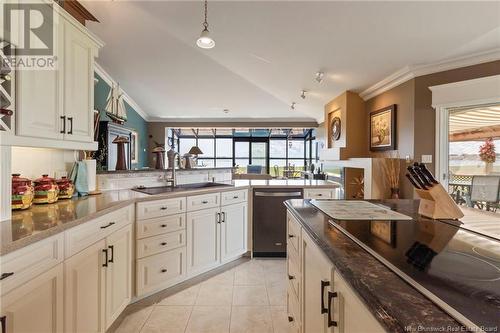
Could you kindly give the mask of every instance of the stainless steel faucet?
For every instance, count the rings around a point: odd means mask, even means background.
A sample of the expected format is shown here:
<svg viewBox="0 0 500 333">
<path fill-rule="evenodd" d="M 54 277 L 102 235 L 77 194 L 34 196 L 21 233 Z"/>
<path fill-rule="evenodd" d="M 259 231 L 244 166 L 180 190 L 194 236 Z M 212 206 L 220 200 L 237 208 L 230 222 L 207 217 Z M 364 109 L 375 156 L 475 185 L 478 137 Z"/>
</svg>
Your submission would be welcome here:
<svg viewBox="0 0 500 333">
<path fill-rule="evenodd" d="M 176 173 L 176 171 L 175 162 L 171 169 L 172 170 L 171 174 L 171 178 L 166 178 L 165 181 L 170 184 L 171 187 L 174 188 L 177 186 Z M 180 159 L 180 156 L 178 152 L 175 152 L 174 155 L 174 162 L 177 157 L 178 160 L 179 166 L 179 168 L 181 163 Z"/>
</svg>

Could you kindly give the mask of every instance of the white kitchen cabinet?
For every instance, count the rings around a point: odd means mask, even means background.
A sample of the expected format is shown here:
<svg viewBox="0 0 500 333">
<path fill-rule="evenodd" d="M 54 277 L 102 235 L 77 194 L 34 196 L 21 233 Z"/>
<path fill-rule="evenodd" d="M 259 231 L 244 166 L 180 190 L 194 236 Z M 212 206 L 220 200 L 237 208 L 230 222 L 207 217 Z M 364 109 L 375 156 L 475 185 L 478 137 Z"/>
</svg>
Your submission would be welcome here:
<svg viewBox="0 0 500 333">
<path fill-rule="evenodd" d="M 9 140 L 14 145 L 55 148 L 90 149 L 95 146 L 93 138 L 94 118 L 93 108 L 94 98 L 94 61 L 98 53 L 98 49 L 104 45 L 83 26 L 61 8 L 54 6 L 55 24 L 56 29 L 54 46 L 55 66 L 56 70 L 21 70 L 17 72 L 17 81 L 16 140 Z M 79 147 L 76 143 L 83 143 Z M 34 140 L 22 140 L 29 138 Z"/>
<path fill-rule="evenodd" d="M 132 225 L 129 225 L 111 234 L 106 240 L 106 243 L 109 257 L 106 269 L 106 329 L 110 326 L 130 302 L 132 297 L 132 247 Z"/>
<path fill-rule="evenodd" d="M 76 254 L 65 261 L 65 332 L 102 332 L 107 329 L 131 300 L 132 292 L 132 225 L 127 225 Z"/>
<path fill-rule="evenodd" d="M 137 295 L 140 296 L 172 286 L 180 282 L 186 278 L 186 247 L 182 247 L 137 260 Z"/>
<path fill-rule="evenodd" d="M 105 318 L 104 314 L 105 300 L 106 274 L 105 266 L 107 262 L 106 253 L 102 250 L 106 249 L 106 241 L 104 238 L 75 255 L 65 261 L 65 323 L 64 332 L 103 332 L 105 329 Z"/>
<path fill-rule="evenodd" d="M 339 331 L 346 333 L 366 332 L 375 333 L 381 333 L 385 331 L 369 310 L 368 310 L 342 277 L 341 275 L 336 272 L 334 274 L 334 290 L 338 296 L 333 305 L 333 318 L 339 318 Z"/>
<path fill-rule="evenodd" d="M 65 332 L 63 328 L 63 264 L 61 263 L 19 287 L 2 296 L 0 307 L 0 315 L 3 319 L 6 327 L 6 332 L 13 333 L 40 332 L 48 333 Z"/>
<path fill-rule="evenodd" d="M 219 227 L 221 219 L 219 208 L 213 208 L 187 213 L 187 271 L 189 276 L 196 275 L 215 267 L 219 264 L 220 258 L 220 250 Z"/>
<path fill-rule="evenodd" d="M 64 114 L 62 102 L 63 81 L 63 62 L 61 42 L 63 33 L 64 25 L 61 21 L 56 20 L 53 25 L 57 33 L 53 34 L 59 39 L 59 43 L 54 43 L 54 55 L 57 57 L 56 70 L 21 70 L 17 71 L 16 81 L 17 95 L 16 118 L 16 134 L 21 136 L 52 139 L 58 140 L 63 139 Z"/>
<path fill-rule="evenodd" d="M 235 204 L 221 207 L 221 234 L 220 238 L 221 244 L 221 261 L 226 262 L 244 254 L 247 250 L 247 225 L 248 207 L 246 202 Z"/>
<path fill-rule="evenodd" d="M 305 333 L 320 333 L 333 332 L 333 324 L 328 322 L 328 297 L 331 290 L 333 274 L 333 265 L 324 255 L 311 238 L 302 229 L 302 247 L 301 251 L 302 255 L 302 272 L 303 284 L 302 293 L 303 311 L 302 326 Z"/>
<path fill-rule="evenodd" d="M 93 142 L 94 118 L 93 110 L 94 96 L 94 59 L 97 55 L 97 49 L 94 42 L 85 34 L 71 22 L 66 20 L 64 30 L 64 114 L 66 118 L 66 131 L 64 138 L 71 141 Z"/>
</svg>

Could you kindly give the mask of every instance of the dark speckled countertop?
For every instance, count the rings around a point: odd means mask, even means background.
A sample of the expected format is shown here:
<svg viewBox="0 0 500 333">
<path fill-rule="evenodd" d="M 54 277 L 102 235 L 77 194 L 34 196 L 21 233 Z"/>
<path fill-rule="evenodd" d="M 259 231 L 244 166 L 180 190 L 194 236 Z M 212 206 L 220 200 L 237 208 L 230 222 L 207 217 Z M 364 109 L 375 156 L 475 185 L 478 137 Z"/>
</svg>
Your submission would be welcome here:
<svg viewBox="0 0 500 333">
<path fill-rule="evenodd" d="M 110 190 L 98 195 L 62 200 L 52 204 L 34 205 L 29 209 L 25 210 L 13 211 L 11 219 L 0 222 L 0 255 L 4 255 L 83 223 L 90 221 L 95 218 L 140 201 L 156 200 L 189 195 L 195 195 L 220 191 L 228 191 L 240 189 L 258 188 L 307 187 L 322 188 L 320 187 L 334 188 L 339 186 L 333 183 L 319 180 L 235 180 L 228 186 L 192 189 L 178 188 L 168 193 L 156 195 L 149 195 L 130 190 Z"/>
<path fill-rule="evenodd" d="M 388 332 L 428 332 L 432 329 L 436 332 L 459 332 L 465 329 L 460 323 L 375 258 L 338 229 L 330 225 L 328 221 L 330 218 L 312 205 L 306 200 L 288 200 L 286 204 L 291 213 L 300 221 L 304 229 L 315 241 L 325 254 L 332 262 L 337 270 L 351 286 L 375 317 Z M 405 214 L 417 219 L 418 201 L 408 200 L 401 200 L 395 201 L 390 200 L 381 202 Z"/>
</svg>

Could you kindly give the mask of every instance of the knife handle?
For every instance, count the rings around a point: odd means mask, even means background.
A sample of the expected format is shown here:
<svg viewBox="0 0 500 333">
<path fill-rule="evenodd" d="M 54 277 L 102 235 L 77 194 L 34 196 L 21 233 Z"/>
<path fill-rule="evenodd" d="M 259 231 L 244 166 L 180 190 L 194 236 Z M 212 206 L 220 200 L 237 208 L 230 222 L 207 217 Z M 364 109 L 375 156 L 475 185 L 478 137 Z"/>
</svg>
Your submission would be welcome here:
<svg viewBox="0 0 500 333">
<path fill-rule="evenodd" d="M 407 169 L 413 178 L 420 187 L 421 189 L 426 190 L 428 189 L 426 185 L 420 177 L 416 172 L 414 168 L 415 167 L 410 166 L 409 165 Z"/>
<path fill-rule="evenodd" d="M 439 183 L 435 178 L 431 172 L 429 171 L 424 163 L 420 163 L 419 166 L 420 170 L 422 170 L 422 171 L 432 183 L 437 184 Z"/>
<path fill-rule="evenodd" d="M 417 189 L 421 189 L 421 187 L 417 184 L 413 178 L 410 177 L 412 176 L 408 173 L 406 173 L 406 176 L 414 187 Z"/>
</svg>

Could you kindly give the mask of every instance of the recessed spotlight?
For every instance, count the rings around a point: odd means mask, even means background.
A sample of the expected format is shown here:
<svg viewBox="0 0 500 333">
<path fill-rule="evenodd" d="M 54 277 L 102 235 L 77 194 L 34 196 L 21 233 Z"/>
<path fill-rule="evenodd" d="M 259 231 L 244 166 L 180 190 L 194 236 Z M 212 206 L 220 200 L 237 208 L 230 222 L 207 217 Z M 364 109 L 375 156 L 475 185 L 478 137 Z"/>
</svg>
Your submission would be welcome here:
<svg viewBox="0 0 500 333">
<path fill-rule="evenodd" d="M 290 108 L 291 110 L 295 110 L 296 104 L 296 102 L 292 102 Z"/>
<path fill-rule="evenodd" d="M 305 90 L 301 90 L 301 95 L 300 96 L 303 100 L 304 98 L 305 100 L 306 96 L 307 91 Z"/>
<path fill-rule="evenodd" d="M 315 76 L 315 80 L 319 83 L 321 83 L 323 80 L 324 76 L 324 72 L 319 71 L 317 72 L 316 72 Z"/>
</svg>

